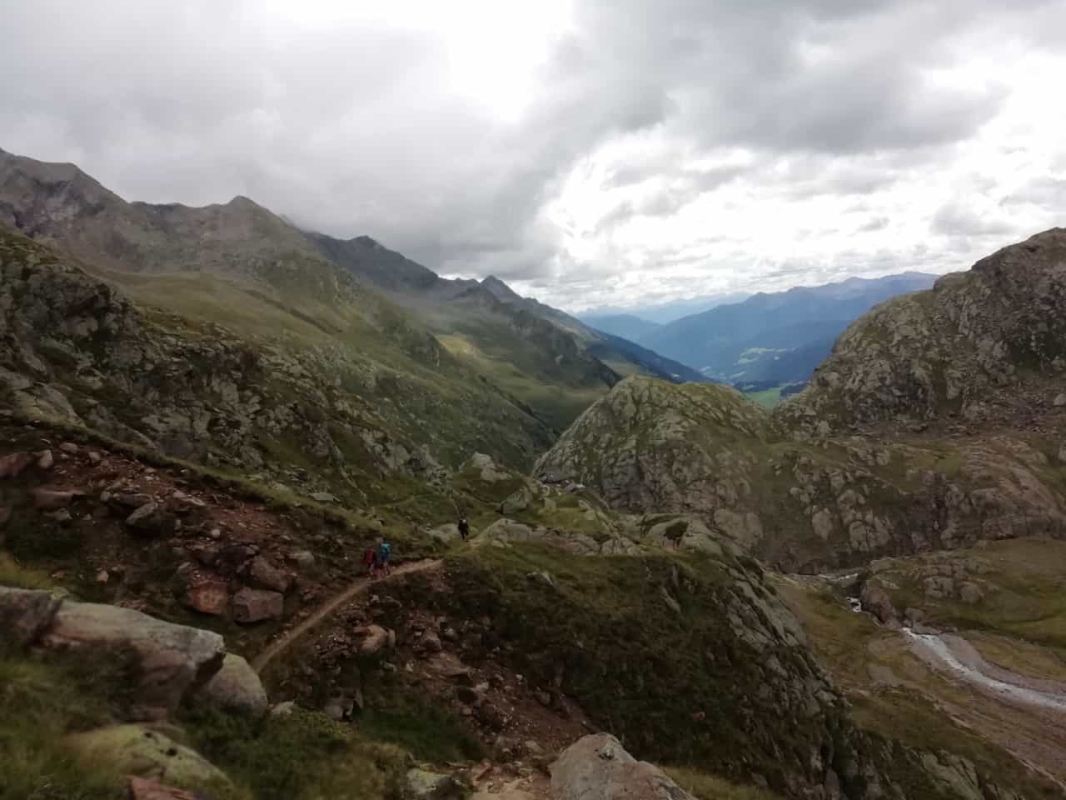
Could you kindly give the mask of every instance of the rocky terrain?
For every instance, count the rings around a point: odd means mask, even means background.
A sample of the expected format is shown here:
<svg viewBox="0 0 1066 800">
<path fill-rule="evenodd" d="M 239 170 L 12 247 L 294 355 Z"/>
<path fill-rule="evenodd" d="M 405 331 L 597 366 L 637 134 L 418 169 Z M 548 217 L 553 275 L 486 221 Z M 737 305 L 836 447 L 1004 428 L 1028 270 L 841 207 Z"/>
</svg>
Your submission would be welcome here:
<svg viewBox="0 0 1066 800">
<path fill-rule="evenodd" d="M 0 157 L 0 459 L 0 797 L 162 800 L 253 798 L 460 798 L 512 800 L 647 798 L 865 800 L 1024 800 L 1063 796 L 1066 783 L 1061 583 L 1066 417 L 1058 310 L 1065 235 L 1056 230 L 1001 252 L 933 290 L 881 306 L 846 332 L 810 389 L 771 415 L 728 387 L 662 381 L 610 343 L 560 313 L 514 295 L 501 281 L 447 282 L 371 241 L 309 237 L 246 199 L 205 209 L 126 203 L 74 168 Z M 361 558 L 383 538 L 393 543 L 394 571 L 370 580 Z M 560 437 L 553 424 L 582 413 Z"/>
</svg>

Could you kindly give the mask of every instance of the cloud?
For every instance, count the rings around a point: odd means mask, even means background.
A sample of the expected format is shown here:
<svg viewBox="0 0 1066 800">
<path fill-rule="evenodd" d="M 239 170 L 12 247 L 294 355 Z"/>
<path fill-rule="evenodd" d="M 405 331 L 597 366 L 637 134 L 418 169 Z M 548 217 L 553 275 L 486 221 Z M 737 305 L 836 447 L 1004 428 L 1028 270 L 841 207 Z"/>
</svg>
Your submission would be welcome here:
<svg viewBox="0 0 1066 800">
<path fill-rule="evenodd" d="M 919 261 L 933 269 L 956 268 L 988 238 L 1029 232 L 1062 214 L 1063 112 L 1052 102 L 1066 58 L 1062 0 L 1020 0 L 1007 6 L 987 0 L 592 0 L 505 4 L 476 0 L 394 0 L 386 7 L 319 0 L 113 0 L 107 4 L 39 0 L 5 9 L 6 46 L 0 52 L 0 147 L 39 158 L 74 161 L 126 198 L 203 204 L 244 194 L 309 228 L 344 237 L 367 234 L 445 274 L 497 274 L 567 307 L 763 288 L 786 281 L 812 283 L 848 270 L 863 274 Z"/>
</svg>

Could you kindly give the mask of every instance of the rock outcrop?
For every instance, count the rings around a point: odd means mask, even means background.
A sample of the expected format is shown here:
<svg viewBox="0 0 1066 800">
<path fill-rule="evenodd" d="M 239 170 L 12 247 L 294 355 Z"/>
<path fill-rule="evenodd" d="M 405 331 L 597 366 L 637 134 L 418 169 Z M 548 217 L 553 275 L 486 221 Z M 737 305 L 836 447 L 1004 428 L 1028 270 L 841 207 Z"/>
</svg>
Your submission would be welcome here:
<svg viewBox="0 0 1066 800">
<path fill-rule="evenodd" d="M 655 766 L 632 757 L 616 738 L 608 734 L 597 734 L 584 737 L 564 751 L 550 767 L 552 793 L 559 800 L 692 800 L 692 797 Z"/>
<path fill-rule="evenodd" d="M 226 654 L 223 638 L 212 632 L 165 622 L 137 611 L 116 606 L 56 600 L 49 592 L 0 588 L 0 643 L 21 650 L 34 647 L 73 653 L 91 663 L 128 670 L 131 681 L 132 717 L 156 720 L 170 715 L 191 695 L 216 707 L 261 715 L 267 708 L 267 696 L 256 674 L 241 657 Z"/>
</svg>

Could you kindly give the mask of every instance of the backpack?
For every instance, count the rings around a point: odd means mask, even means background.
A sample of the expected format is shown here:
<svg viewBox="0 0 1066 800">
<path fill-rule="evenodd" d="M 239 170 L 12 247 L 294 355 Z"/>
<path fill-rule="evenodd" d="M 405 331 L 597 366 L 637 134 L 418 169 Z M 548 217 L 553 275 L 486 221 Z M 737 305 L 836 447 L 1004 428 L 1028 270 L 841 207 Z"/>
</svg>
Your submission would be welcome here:
<svg viewBox="0 0 1066 800">
<path fill-rule="evenodd" d="M 380 547 L 380 551 L 381 555 L 386 557 L 391 555 L 391 545 L 387 542 L 383 542 Z"/>
</svg>

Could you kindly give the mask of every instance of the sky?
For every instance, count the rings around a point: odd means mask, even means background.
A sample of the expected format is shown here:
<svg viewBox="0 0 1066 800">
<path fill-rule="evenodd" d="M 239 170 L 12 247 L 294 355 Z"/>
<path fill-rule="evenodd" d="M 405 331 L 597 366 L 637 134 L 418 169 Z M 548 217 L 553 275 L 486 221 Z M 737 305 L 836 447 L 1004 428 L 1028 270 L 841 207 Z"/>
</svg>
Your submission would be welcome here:
<svg viewBox="0 0 1066 800">
<path fill-rule="evenodd" d="M 656 305 L 695 296 L 775 290 L 910 270 L 941 272 L 963 269 L 990 251 L 1066 221 L 1066 0 L 463 0 L 166 0 L 0 0 L 6 42 L 0 53 L 0 148 L 47 161 L 72 161 L 126 199 L 201 205 L 244 195 L 308 228 L 345 238 L 366 234 L 446 275 L 501 277 L 522 292 L 571 311 Z"/>
</svg>

